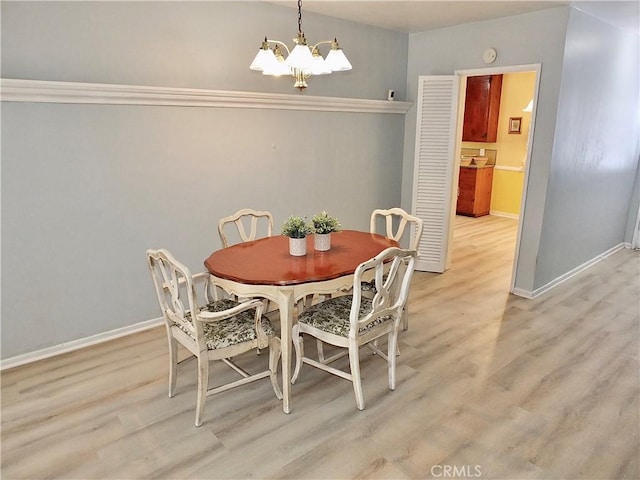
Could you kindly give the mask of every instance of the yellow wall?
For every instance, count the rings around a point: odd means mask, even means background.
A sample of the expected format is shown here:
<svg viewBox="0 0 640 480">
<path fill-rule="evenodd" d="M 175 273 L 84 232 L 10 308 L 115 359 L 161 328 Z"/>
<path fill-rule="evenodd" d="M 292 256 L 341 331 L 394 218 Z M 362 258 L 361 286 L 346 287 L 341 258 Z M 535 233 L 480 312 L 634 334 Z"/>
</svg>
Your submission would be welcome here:
<svg viewBox="0 0 640 480">
<path fill-rule="evenodd" d="M 503 77 L 497 139 L 496 143 L 482 142 L 462 142 L 462 148 L 484 148 L 497 150 L 496 165 L 493 182 L 491 206 L 491 212 L 519 215 L 524 175 L 524 162 L 526 155 L 526 148 L 531 118 L 531 113 L 522 111 L 533 97 L 535 85 L 535 72 L 505 73 Z M 508 134 L 509 117 L 522 117 L 521 134 Z"/>
<path fill-rule="evenodd" d="M 524 172 L 502 170 L 494 168 L 492 191 L 490 210 L 495 213 L 507 214 L 509 216 L 519 216 L 521 202 L 524 179 Z"/>
</svg>

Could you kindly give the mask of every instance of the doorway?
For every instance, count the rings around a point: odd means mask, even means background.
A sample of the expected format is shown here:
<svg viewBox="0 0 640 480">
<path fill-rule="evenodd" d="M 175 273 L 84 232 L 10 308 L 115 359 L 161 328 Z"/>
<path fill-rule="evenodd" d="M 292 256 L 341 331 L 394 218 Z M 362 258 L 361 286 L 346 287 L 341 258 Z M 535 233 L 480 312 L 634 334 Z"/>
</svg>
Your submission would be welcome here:
<svg viewBox="0 0 640 480">
<path fill-rule="evenodd" d="M 467 78 L 471 76 L 526 72 L 534 72 L 535 80 L 527 141 L 524 156 L 524 176 L 521 199 L 518 215 L 518 230 L 509 291 L 518 294 L 515 290 L 523 220 L 526 210 L 526 193 L 530 162 L 530 154 L 534 136 L 536 107 L 541 64 L 457 71 L 452 75 L 428 75 L 419 77 L 413 188 L 413 213 L 423 219 L 425 230 L 431 232 L 429 236 L 423 235 L 419 247 L 421 257 L 416 264 L 416 271 L 443 272 L 448 269 L 451 261 L 454 225 L 456 217 L 457 191 L 459 176 L 464 103 Z"/>
<path fill-rule="evenodd" d="M 511 251 L 513 263 L 510 291 L 514 289 L 518 248 L 521 230 L 521 222 L 526 198 L 525 181 L 533 132 L 533 107 L 539 75 L 536 69 L 515 70 L 510 68 L 504 69 L 458 72 L 461 77 L 460 99 L 459 112 L 465 112 L 465 103 L 470 100 L 465 98 L 467 79 L 473 76 L 475 81 L 487 78 L 500 80 L 499 114 L 494 125 L 494 136 L 486 141 L 474 141 L 463 136 L 463 131 L 468 131 L 468 124 L 457 128 L 458 135 L 456 145 L 459 145 L 457 152 L 461 167 L 460 174 L 464 173 L 464 179 L 477 173 L 479 178 L 489 176 L 490 180 L 480 194 L 486 207 L 479 215 L 475 215 L 462 207 L 464 203 L 458 200 L 457 217 L 453 224 L 455 238 L 461 225 L 472 221 L 476 218 L 460 219 L 460 215 L 480 218 L 481 214 L 513 220 L 516 231 L 515 252 Z M 480 158 L 479 164 L 488 163 L 483 167 L 466 166 L 471 158 Z M 458 119 L 459 124 L 464 122 L 465 116 L 461 114 Z M 500 229 L 504 229 L 504 224 L 509 222 L 502 221 Z M 459 188 L 464 188 L 462 179 Z M 486 226 L 492 223 L 483 222 Z"/>
</svg>

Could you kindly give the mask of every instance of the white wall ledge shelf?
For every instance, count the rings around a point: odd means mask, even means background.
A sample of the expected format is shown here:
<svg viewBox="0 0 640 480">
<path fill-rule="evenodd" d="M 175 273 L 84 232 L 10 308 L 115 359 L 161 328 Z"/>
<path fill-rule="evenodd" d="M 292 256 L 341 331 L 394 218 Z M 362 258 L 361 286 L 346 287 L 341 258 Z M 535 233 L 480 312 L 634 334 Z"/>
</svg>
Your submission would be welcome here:
<svg viewBox="0 0 640 480">
<path fill-rule="evenodd" d="M 195 107 L 239 108 L 293 110 L 397 114 L 406 114 L 414 103 L 410 102 L 315 96 L 234 91 L 145 86 L 50 81 L 14 79 L 0 79 L 0 101 L 7 102 L 129 105 L 141 105 Z"/>
</svg>

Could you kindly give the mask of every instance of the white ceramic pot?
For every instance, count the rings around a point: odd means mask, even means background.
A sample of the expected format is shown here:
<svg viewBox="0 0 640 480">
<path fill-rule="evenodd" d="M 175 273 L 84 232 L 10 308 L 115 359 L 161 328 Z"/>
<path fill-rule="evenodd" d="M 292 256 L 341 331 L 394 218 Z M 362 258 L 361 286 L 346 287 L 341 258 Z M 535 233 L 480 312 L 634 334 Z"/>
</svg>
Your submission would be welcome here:
<svg viewBox="0 0 640 480">
<path fill-rule="evenodd" d="M 321 234 L 316 233 L 314 236 L 314 246 L 315 250 L 322 251 L 327 251 L 330 249 L 331 241 L 331 233 Z"/>
<path fill-rule="evenodd" d="M 295 256 L 305 256 L 306 254 L 307 245 L 306 238 L 293 238 L 289 237 L 289 249 L 290 255 Z"/>
</svg>

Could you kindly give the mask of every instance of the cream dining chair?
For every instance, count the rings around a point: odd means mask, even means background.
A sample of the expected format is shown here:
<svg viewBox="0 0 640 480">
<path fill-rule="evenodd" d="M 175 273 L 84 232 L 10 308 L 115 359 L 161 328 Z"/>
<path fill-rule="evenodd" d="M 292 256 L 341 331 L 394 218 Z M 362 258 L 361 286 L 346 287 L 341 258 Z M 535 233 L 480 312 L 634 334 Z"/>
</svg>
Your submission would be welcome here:
<svg viewBox="0 0 640 480">
<path fill-rule="evenodd" d="M 387 237 L 397 241 L 402 244 L 404 242 L 409 249 L 419 252 L 419 246 L 423 230 L 423 222 L 420 218 L 410 214 L 398 207 L 389 209 L 376 209 L 372 212 L 370 220 L 370 233 L 381 233 Z M 403 313 L 403 330 L 408 330 L 408 324 L 409 316 L 406 307 Z M 405 229 L 410 228 L 408 239 L 405 236 Z M 365 289 L 370 286 L 365 285 Z"/>
<path fill-rule="evenodd" d="M 219 220 L 218 225 L 218 231 L 223 248 L 226 248 L 232 244 L 250 241 L 260 238 L 272 236 L 274 219 L 272 214 L 268 211 L 259 211 L 251 209 L 241 209 L 233 214 Z M 271 313 L 278 310 L 273 302 L 266 301 L 265 306 L 265 313 Z M 233 234 L 238 241 L 233 243 L 229 241 L 229 234 Z M 235 225 L 235 229 L 232 228 L 231 224 Z"/>
<path fill-rule="evenodd" d="M 201 426 L 206 397 L 250 382 L 269 377 L 276 397 L 282 400 L 282 393 L 277 381 L 277 368 L 280 356 L 280 341 L 268 319 L 262 315 L 264 304 L 262 300 L 251 300 L 240 303 L 220 297 L 220 291 L 211 284 L 209 274 L 205 272 L 193 275 L 166 250 L 147 250 L 147 258 L 160 307 L 164 318 L 169 345 L 169 397 L 174 397 L 177 377 L 177 344 L 183 345 L 198 360 L 198 381 L 195 426 Z M 231 358 L 248 351 L 269 347 L 269 369 L 253 374 L 249 374 L 233 362 Z M 209 388 L 209 369 L 211 360 L 219 360 L 228 365 L 242 377 L 236 381 Z M 197 295 L 196 286 L 202 287 L 202 296 Z"/>
<path fill-rule="evenodd" d="M 404 242 L 405 230 L 410 227 L 410 236 L 405 246 L 412 250 L 418 251 L 420 241 L 423 229 L 423 222 L 420 218 L 410 214 L 398 207 L 389 209 L 376 209 L 372 212 L 370 222 L 370 233 L 382 233 L 387 237 L 397 241 L 402 244 Z M 379 228 L 384 225 L 383 229 Z"/>
<path fill-rule="evenodd" d="M 231 231 L 231 224 L 234 224 L 236 228 L 233 232 L 239 239 L 237 243 L 249 241 L 268 236 L 272 236 L 273 226 L 273 217 L 271 213 L 267 211 L 258 211 L 250 209 L 242 209 L 231 215 L 220 219 L 218 223 L 218 230 L 222 246 L 225 248 L 232 244 L 227 236 Z"/>
<path fill-rule="evenodd" d="M 417 252 L 393 247 L 385 250 L 373 258 L 360 264 L 354 271 L 353 294 L 330 298 L 309 307 L 298 318 L 298 322 L 293 328 L 292 334 L 296 355 L 296 364 L 292 379 L 292 384 L 297 380 L 304 363 L 353 382 L 357 408 L 364 409 L 364 399 L 360 371 L 360 347 L 366 345 L 388 363 L 388 384 L 390 391 L 395 389 L 396 354 L 397 340 L 400 319 L 407 300 Z M 304 355 L 303 335 L 309 335 L 321 341 L 342 348 L 342 351 L 328 358 L 312 359 Z M 372 300 L 362 295 L 362 283 L 372 275 L 375 283 L 375 293 Z M 329 364 L 346 355 L 350 358 L 350 373 L 333 367 Z M 386 335 L 388 340 L 386 354 L 378 347 L 377 340 Z"/>
</svg>

